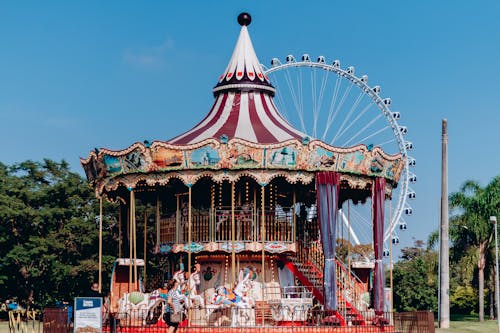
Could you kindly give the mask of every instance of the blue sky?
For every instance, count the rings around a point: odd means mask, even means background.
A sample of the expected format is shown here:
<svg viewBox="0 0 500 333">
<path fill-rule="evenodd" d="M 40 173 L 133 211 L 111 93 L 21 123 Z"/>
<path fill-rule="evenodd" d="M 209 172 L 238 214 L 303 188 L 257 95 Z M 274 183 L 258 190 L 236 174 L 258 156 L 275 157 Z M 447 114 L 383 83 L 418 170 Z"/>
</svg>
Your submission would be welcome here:
<svg viewBox="0 0 500 333">
<path fill-rule="evenodd" d="M 72 170 L 83 174 L 78 160 L 95 147 L 121 149 L 143 139 L 166 140 L 190 128 L 207 113 L 213 102 L 212 88 L 227 65 L 239 32 L 236 16 L 245 10 L 254 18 L 249 30 L 258 58 L 266 64 L 274 57 L 283 58 L 288 54 L 324 55 L 329 59 L 340 59 L 343 66 L 355 65 L 357 73 L 368 73 L 372 82 L 382 85 L 383 97 L 391 97 L 393 110 L 401 112 L 401 123 L 409 128 L 408 136 L 415 146 L 417 183 L 413 187 L 417 193 L 407 231 L 400 233 L 401 246 L 412 245 L 412 238 L 423 239 L 439 225 L 441 118 L 447 118 L 449 123 L 449 191 L 456 191 L 466 179 L 474 179 L 485 185 L 500 172 L 499 126 L 500 122 L 500 3 L 496 1 L 209 1 L 192 2 L 140 1 L 82 1 L 78 2 L 2 1 L 0 5 L 0 161 L 9 164 L 26 160 L 64 159 L 70 163 Z"/>
</svg>

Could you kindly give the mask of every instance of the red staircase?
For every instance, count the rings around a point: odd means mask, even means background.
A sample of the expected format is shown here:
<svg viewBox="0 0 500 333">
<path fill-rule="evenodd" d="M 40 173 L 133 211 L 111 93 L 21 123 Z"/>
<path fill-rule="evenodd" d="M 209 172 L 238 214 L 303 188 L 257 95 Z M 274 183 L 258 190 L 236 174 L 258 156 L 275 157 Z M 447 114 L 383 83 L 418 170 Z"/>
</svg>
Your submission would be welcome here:
<svg viewBox="0 0 500 333">
<path fill-rule="evenodd" d="M 336 272 L 338 310 L 332 315 L 334 318 L 328 318 L 330 324 L 334 323 L 340 326 L 345 326 L 350 324 L 357 325 L 366 325 L 366 321 L 360 312 L 368 309 L 368 304 L 362 299 L 363 294 L 367 292 L 367 287 L 348 270 L 340 261 L 336 260 Z M 322 304 L 324 304 L 323 284 L 323 254 L 320 242 L 314 241 L 306 248 L 299 244 L 298 256 L 288 258 L 285 262 L 285 266 L 293 273 L 300 282 L 311 291 L 316 299 Z"/>
</svg>

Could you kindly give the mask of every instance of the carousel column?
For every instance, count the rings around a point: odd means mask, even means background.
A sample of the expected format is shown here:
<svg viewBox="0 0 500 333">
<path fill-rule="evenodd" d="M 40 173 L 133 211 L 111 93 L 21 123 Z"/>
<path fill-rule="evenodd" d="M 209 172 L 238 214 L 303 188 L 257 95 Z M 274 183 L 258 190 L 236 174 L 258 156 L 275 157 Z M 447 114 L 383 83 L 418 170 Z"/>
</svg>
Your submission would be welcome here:
<svg viewBox="0 0 500 333">
<path fill-rule="evenodd" d="M 261 258 L 261 278 L 262 282 L 261 293 L 262 301 L 264 301 L 265 274 L 265 189 L 266 183 L 261 184 L 261 231 L 260 235 L 262 243 Z M 264 307 L 263 306 L 261 310 L 262 326 L 264 323 Z"/>
<path fill-rule="evenodd" d="M 192 209 L 191 204 L 192 206 L 192 187 L 190 183 L 188 186 L 188 272 L 191 272 L 191 265 L 192 257 L 191 259 L 192 237 Z"/>
<path fill-rule="evenodd" d="M 159 252 L 159 248 L 161 241 L 161 235 L 160 216 L 160 198 L 158 193 L 157 192 L 156 203 L 155 217 L 156 225 L 156 236 L 155 253 L 157 253 Z"/>
<path fill-rule="evenodd" d="M 232 276 L 231 278 L 231 282 L 233 285 L 236 280 L 236 273 L 235 269 L 236 267 L 235 246 L 235 189 L 234 182 L 235 181 L 231 182 L 231 272 Z"/>
<path fill-rule="evenodd" d="M 148 208 L 144 209 L 144 217 L 143 236 L 143 258 L 144 262 L 143 277 L 143 285 L 146 286 L 147 280 L 147 218 L 148 220 L 147 213 L 147 209 Z"/>
<path fill-rule="evenodd" d="M 176 219 L 175 238 L 175 244 L 179 244 L 180 243 L 181 235 L 181 225 L 180 221 L 181 217 L 180 206 L 180 195 L 176 194 Z"/>
<path fill-rule="evenodd" d="M 287 240 L 289 241 L 296 242 L 297 237 L 297 231 L 296 233 L 297 227 L 297 216 L 295 211 L 296 209 L 297 202 L 296 193 L 296 189 L 294 184 L 293 189 L 293 199 L 291 212 L 292 214 L 292 229 L 290 237 Z"/>
<path fill-rule="evenodd" d="M 129 234 L 129 278 L 128 293 L 132 292 L 131 283 L 132 285 L 133 277 L 133 266 L 132 268 L 133 260 L 133 239 L 134 241 L 133 233 L 133 229 L 134 225 L 133 221 L 135 220 L 135 207 L 134 203 L 135 201 L 135 197 L 134 192 L 132 188 L 129 188 L 130 195 L 129 212 L 129 220 L 128 218 L 129 224 L 128 232 Z"/>
<path fill-rule="evenodd" d="M 324 289 L 325 309 L 328 311 L 337 311 L 337 292 L 336 269 L 335 255 L 336 239 L 337 238 L 336 231 L 339 191 L 340 177 L 338 173 L 332 172 L 320 172 L 316 174 L 317 198 L 318 216 L 320 221 L 321 239 L 324 255 Z"/>
<path fill-rule="evenodd" d="M 376 315 L 381 316 L 384 310 L 384 275 L 382 258 L 383 254 L 384 222 L 384 192 L 386 183 L 384 178 L 376 178 L 374 184 L 372 194 L 372 212 L 373 234 L 374 251 L 375 259 L 374 275 L 373 298 L 374 309 Z"/>
<path fill-rule="evenodd" d="M 122 258 L 122 210 L 124 209 L 122 205 L 122 202 L 120 201 L 118 209 L 118 257 L 121 258 Z"/>
</svg>

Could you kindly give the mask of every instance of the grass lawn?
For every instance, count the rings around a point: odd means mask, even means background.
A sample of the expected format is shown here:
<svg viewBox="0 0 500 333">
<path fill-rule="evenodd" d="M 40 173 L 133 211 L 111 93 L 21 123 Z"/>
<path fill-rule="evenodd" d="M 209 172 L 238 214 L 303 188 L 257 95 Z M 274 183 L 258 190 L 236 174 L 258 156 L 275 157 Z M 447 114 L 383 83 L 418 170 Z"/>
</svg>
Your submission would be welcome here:
<svg viewBox="0 0 500 333">
<path fill-rule="evenodd" d="M 451 315 L 450 328 L 448 329 L 442 329 L 436 328 L 436 333 L 498 333 L 497 320 L 486 320 L 482 323 L 479 322 L 477 315 Z"/>
</svg>

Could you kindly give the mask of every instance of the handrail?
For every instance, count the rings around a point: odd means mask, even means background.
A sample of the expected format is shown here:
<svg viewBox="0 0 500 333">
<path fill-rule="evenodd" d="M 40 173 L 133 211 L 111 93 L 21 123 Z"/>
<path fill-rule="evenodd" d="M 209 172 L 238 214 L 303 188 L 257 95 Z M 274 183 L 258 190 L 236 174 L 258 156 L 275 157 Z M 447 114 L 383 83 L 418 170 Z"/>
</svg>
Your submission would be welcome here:
<svg viewBox="0 0 500 333">
<path fill-rule="evenodd" d="M 234 210 L 234 214 L 236 230 L 235 240 L 239 242 L 261 242 L 261 232 L 260 232 L 262 216 L 264 216 L 265 231 L 264 238 L 264 242 L 275 242 L 294 243 L 296 240 L 296 232 L 293 217 L 294 210 L 290 207 L 266 207 L 263 215 L 261 209 L 255 209 L 251 206 L 247 207 L 241 206 Z M 204 209 L 192 210 L 191 220 L 192 222 L 192 242 L 226 242 L 232 240 L 231 233 L 231 220 L 232 218 L 231 207 L 218 207 L 212 210 L 210 209 Z M 160 220 L 160 243 L 183 243 L 187 241 L 188 225 L 185 220 L 179 218 L 177 213 L 169 217 L 162 217 Z"/>
<path fill-rule="evenodd" d="M 356 321 L 365 321 L 359 314 L 359 310 L 367 310 L 368 305 L 363 299 L 363 295 L 367 289 L 358 277 L 351 272 L 350 273 L 338 258 L 336 258 L 336 266 L 337 296 L 338 308 L 345 319 L 349 310 Z M 309 265 L 308 268 L 309 273 L 303 272 L 310 276 L 304 276 L 308 279 L 313 278 L 312 274 L 321 281 L 323 280 L 323 275 L 324 257 L 320 241 L 311 241 L 307 249 L 302 242 L 299 242 L 298 253 L 297 259 L 303 263 Z M 316 289 L 320 286 L 313 286 Z M 311 284 L 310 281 L 305 283 Z"/>
</svg>

